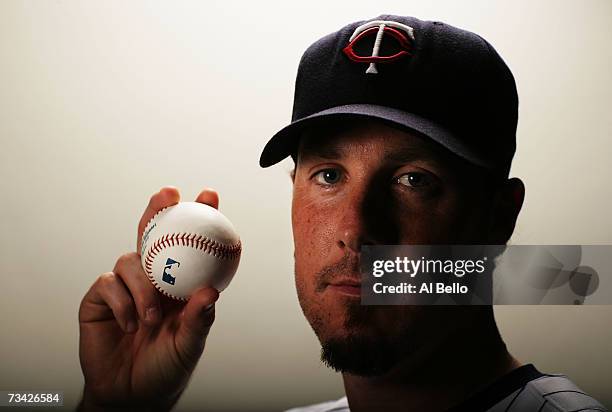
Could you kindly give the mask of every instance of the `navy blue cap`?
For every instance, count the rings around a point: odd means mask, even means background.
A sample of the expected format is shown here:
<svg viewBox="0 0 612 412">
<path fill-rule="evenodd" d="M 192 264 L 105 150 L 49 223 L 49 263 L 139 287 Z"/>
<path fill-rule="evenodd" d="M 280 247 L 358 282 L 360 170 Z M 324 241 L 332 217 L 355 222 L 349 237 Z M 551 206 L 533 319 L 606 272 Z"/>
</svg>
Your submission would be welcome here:
<svg viewBox="0 0 612 412">
<path fill-rule="evenodd" d="M 515 151 L 518 114 L 518 100 L 515 82 L 511 71 L 493 47 L 479 35 L 436 21 L 423 21 L 413 17 L 382 15 L 374 19 L 352 23 L 312 44 L 303 55 L 299 65 L 295 88 L 292 122 L 269 139 L 261 155 L 260 166 L 267 167 L 279 162 L 294 152 L 303 130 L 321 119 L 347 119 L 359 117 L 379 119 L 399 128 L 417 132 L 432 139 L 454 153 L 475 164 L 507 175 Z"/>
</svg>

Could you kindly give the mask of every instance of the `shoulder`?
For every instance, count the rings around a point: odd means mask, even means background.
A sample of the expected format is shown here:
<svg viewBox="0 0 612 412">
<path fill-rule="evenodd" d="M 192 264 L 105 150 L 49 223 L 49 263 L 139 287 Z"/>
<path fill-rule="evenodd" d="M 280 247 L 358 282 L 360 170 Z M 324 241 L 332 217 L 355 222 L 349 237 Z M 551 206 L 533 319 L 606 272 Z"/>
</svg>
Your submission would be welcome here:
<svg viewBox="0 0 612 412">
<path fill-rule="evenodd" d="M 346 396 L 339 399 L 315 404 L 311 405 L 293 408 L 285 411 L 286 412 L 349 412 L 348 403 Z"/>
<path fill-rule="evenodd" d="M 530 381 L 522 388 L 516 391 L 490 410 L 491 412 L 504 411 L 512 412 L 533 411 L 551 412 L 608 411 L 605 407 L 578 387 L 564 375 L 552 375 L 548 374 Z"/>
</svg>

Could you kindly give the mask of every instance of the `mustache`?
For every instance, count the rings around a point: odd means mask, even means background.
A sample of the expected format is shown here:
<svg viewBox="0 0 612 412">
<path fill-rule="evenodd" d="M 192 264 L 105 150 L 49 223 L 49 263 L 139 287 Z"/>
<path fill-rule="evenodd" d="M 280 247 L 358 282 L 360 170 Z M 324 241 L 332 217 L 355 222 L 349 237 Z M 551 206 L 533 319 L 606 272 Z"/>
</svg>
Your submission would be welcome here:
<svg viewBox="0 0 612 412">
<path fill-rule="evenodd" d="M 344 277 L 349 277 L 359 281 L 361 280 L 360 269 L 360 260 L 358 256 L 346 254 L 338 262 L 328 266 L 326 266 L 318 272 L 316 276 L 317 280 L 315 291 L 319 292 L 323 291 L 327 285 L 337 279 Z M 356 273 L 360 274 L 357 276 L 353 275 Z"/>
</svg>

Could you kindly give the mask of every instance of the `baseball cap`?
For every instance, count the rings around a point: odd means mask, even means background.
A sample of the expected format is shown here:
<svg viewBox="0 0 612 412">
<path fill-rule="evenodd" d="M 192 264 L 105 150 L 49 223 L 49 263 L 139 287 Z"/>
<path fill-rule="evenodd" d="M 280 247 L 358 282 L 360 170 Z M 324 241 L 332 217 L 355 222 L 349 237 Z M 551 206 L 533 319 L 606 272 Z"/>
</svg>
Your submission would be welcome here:
<svg viewBox="0 0 612 412">
<path fill-rule="evenodd" d="M 297 74 L 291 123 L 276 133 L 265 146 L 260 158 L 260 167 L 267 167 L 279 162 L 295 152 L 303 130 L 323 120 L 362 118 L 378 119 L 396 127 L 416 132 L 433 140 L 452 152 L 474 164 L 507 176 L 516 147 L 516 129 L 518 117 L 518 98 L 514 78 L 509 68 L 493 47 L 479 35 L 438 21 L 424 21 L 414 17 L 382 15 L 373 19 L 352 23 L 318 40 L 306 50 L 300 61 Z"/>
</svg>

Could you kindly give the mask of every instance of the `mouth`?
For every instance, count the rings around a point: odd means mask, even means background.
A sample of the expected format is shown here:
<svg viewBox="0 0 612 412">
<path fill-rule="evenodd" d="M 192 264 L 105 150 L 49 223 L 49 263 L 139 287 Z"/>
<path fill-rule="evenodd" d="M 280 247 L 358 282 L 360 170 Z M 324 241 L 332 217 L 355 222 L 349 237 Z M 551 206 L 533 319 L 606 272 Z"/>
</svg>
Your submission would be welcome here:
<svg viewBox="0 0 612 412">
<path fill-rule="evenodd" d="M 331 282 L 327 285 L 327 289 L 335 293 L 353 297 L 361 297 L 361 281 L 354 278 L 342 278 Z"/>
</svg>

